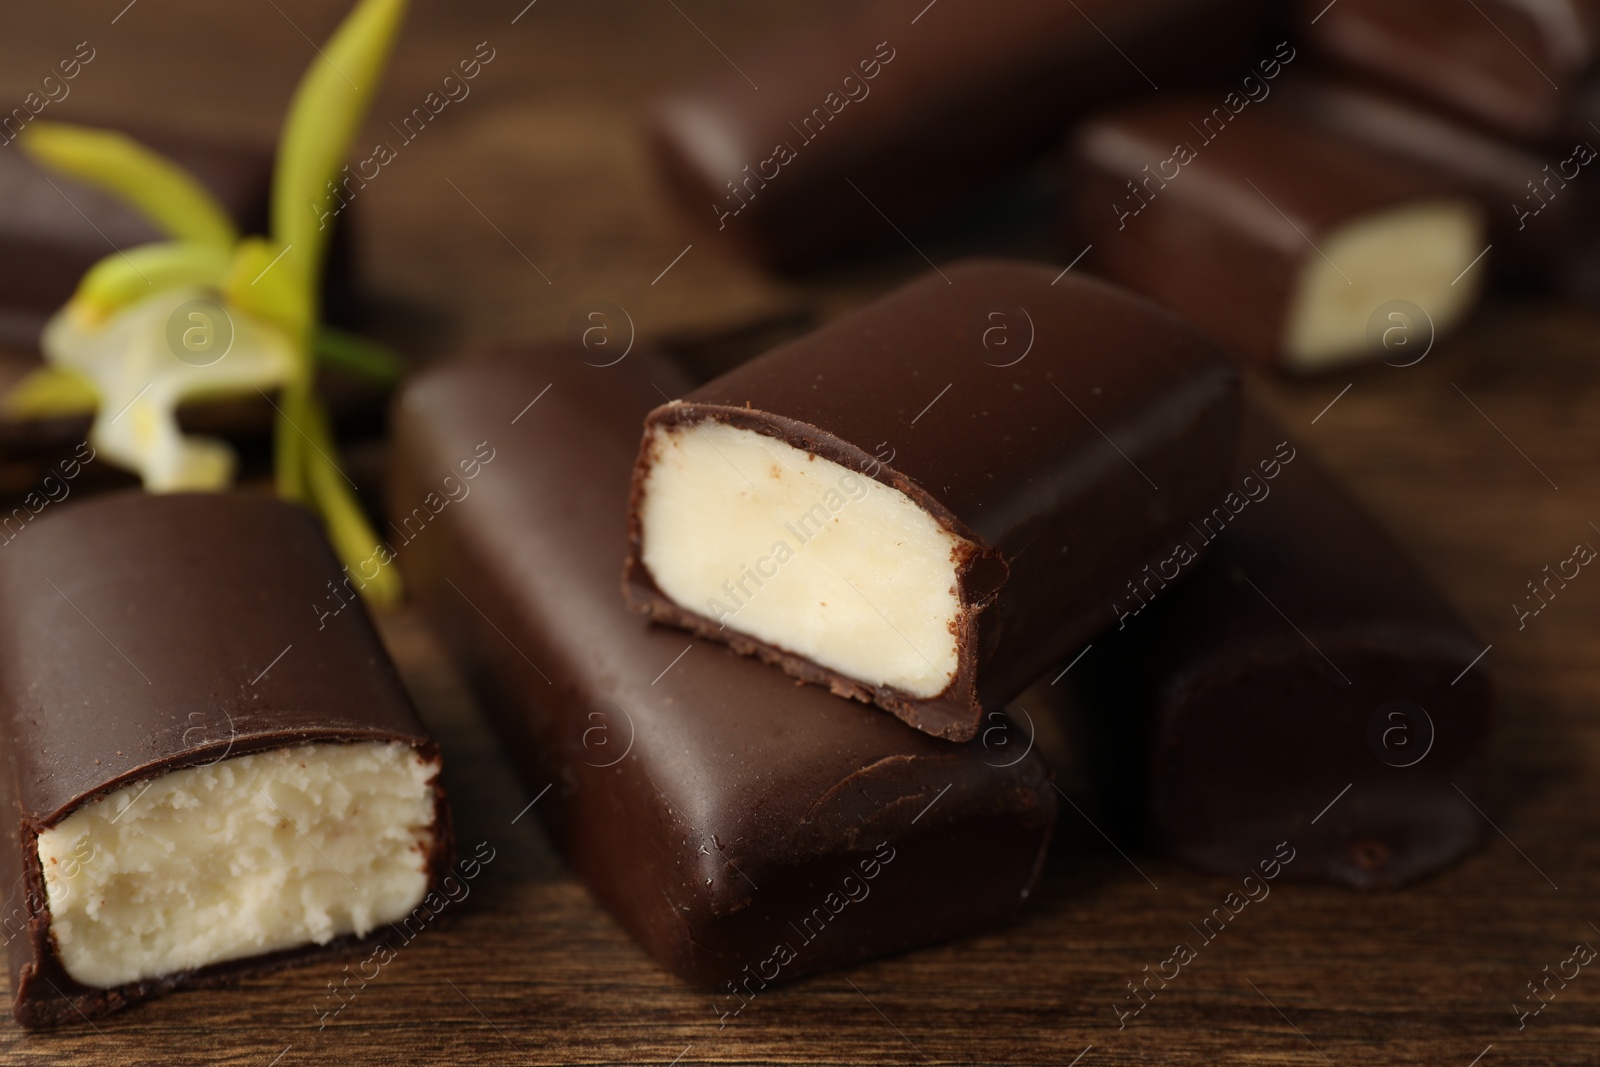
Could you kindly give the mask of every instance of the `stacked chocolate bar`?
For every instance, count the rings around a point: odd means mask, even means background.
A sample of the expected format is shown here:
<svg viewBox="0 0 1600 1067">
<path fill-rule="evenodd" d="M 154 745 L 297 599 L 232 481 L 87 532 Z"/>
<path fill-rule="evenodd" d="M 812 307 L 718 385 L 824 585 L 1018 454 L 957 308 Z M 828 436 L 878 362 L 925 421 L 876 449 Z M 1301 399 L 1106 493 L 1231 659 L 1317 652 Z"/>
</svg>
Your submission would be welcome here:
<svg viewBox="0 0 1600 1067">
<path fill-rule="evenodd" d="M 1473 846 L 1492 694 L 1476 663 L 1483 646 L 1408 558 L 1299 448 L 1250 412 L 1232 481 L 1209 502 L 1163 497 L 1160 517 L 1194 520 L 1160 546 L 1140 540 L 1160 528 L 1102 511 L 1100 524 L 1053 523 L 1031 509 L 1054 494 L 1025 462 L 992 465 L 987 438 L 1032 455 L 1040 412 L 1006 418 L 985 381 L 928 370 L 924 392 L 995 403 L 936 458 L 912 449 L 930 435 L 883 429 L 870 353 L 909 337 L 936 344 L 913 315 L 886 316 L 863 349 L 845 342 L 842 322 L 650 415 L 636 482 L 626 589 L 635 606 L 847 696 L 871 700 L 916 726 L 956 739 L 1042 666 L 1031 654 L 1054 644 L 1078 658 L 1097 612 L 1117 621 L 1052 699 L 1081 722 L 1109 806 L 1122 824 L 1207 871 L 1248 864 L 1285 837 L 1303 838 L 1311 856 L 1294 873 L 1370 887 L 1400 884 L 1441 868 Z M 1594 197 L 1575 188 L 1600 139 L 1593 91 L 1600 8 L 1590 0 L 1302 4 L 1277 19 L 1263 5 L 1158 2 L 960 10 L 884 2 L 769 53 L 749 72 L 762 91 L 732 79 L 664 99 L 654 113 L 658 156 L 688 207 L 780 267 L 814 261 L 935 217 L 1065 137 L 1064 196 L 1069 276 L 1094 270 L 1177 311 L 1250 364 L 1304 374 L 1376 359 L 1409 361 L 1465 321 L 1488 283 L 1573 287 L 1596 266 Z M 840 476 L 881 466 L 929 495 L 878 521 L 898 552 L 875 586 L 846 580 L 833 557 L 798 550 L 812 531 L 860 508 Z M 992 298 L 996 366 L 1044 334 L 1033 298 Z M 1192 494 L 1215 480 L 1150 470 L 1135 448 L 1145 439 L 1101 427 L 1150 485 Z M 944 597 L 914 605 L 890 594 L 911 572 L 948 581 Z M 831 489 L 835 506 L 774 528 L 769 496 L 806 516 L 805 494 Z M 1101 562 L 1092 580 L 1051 550 L 1065 543 Z M 989 478 L 994 489 L 1030 485 L 1015 506 L 970 491 Z M 717 510 L 672 503 L 711 496 L 735 502 Z M 1077 407 L 1078 388 L 1064 379 L 1046 384 Z"/>
<path fill-rule="evenodd" d="M 476 683 L 535 795 L 554 785 L 539 809 L 577 872 L 664 968 L 724 992 L 733 1011 L 768 983 L 975 930 L 1011 915 L 1033 890 L 1055 813 L 1055 793 L 1037 752 L 1017 759 L 976 728 L 1065 652 L 1114 619 L 1108 605 L 1121 576 L 1153 562 L 1224 487 L 1238 418 L 1237 375 L 1211 342 L 1154 304 L 1055 268 L 997 260 L 950 266 L 697 389 L 648 354 L 599 369 L 569 346 L 503 352 L 430 370 L 399 401 L 393 513 L 407 517 L 460 478 L 460 463 L 491 448 L 495 464 L 401 553 L 409 582 Z"/>
</svg>

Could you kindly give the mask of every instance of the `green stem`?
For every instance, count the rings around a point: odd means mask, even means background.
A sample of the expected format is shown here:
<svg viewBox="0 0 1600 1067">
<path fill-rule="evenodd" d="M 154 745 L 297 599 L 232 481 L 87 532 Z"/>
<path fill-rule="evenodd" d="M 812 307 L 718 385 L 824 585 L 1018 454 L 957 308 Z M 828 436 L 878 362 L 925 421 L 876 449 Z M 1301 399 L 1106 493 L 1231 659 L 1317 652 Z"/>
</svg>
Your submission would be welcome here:
<svg viewBox="0 0 1600 1067">
<path fill-rule="evenodd" d="M 386 548 L 382 546 L 355 497 L 352 486 L 334 458 L 336 449 L 324 410 L 314 397 L 310 403 L 306 428 L 313 446 L 305 454 L 308 481 L 312 498 L 324 521 L 328 537 L 348 572 L 357 579 L 359 591 L 373 606 L 391 606 L 399 603 L 403 595 L 401 581 Z"/>
<path fill-rule="evenodd" d="M 309 501 L 305 461 L 308 412 L 312 397 L 308 376 L 298 373 L 280 392 L 274 437 L 274 462 L 276 492 L 282 498 L 303 503 Z"/>
<path fill-rule="evenodd" d="M 313 348 L 320 364 L 370 379 L 382 385 L 394 385 L 403 376 L 404 366 L 398 354 L 388 347 L 355 334 L 332 326 L 321 325 L 313 337 Z"/>
</svg>

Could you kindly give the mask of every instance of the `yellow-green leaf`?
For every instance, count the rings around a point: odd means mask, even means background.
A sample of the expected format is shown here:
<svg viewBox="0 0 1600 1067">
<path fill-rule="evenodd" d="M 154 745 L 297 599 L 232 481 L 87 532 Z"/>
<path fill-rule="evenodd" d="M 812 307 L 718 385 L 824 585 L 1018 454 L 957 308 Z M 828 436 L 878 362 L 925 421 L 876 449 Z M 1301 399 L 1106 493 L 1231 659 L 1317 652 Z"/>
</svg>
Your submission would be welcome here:
<svg viewBox="0 0 1600 1067">
<path fill-rule="evenodd" d="M 306 430 L 313 446 L 305 452 L 307 479 L 314 505 L 322 517 L 328 537 L 347 570 L 359 583 L 359 590 L 368 603 L 377 606 L 391 606 L 399 603 L 402 595 L 401 581 L 386 547 L 382 546 L 356 499 L 352 487 L 336 461 L 336 447 L 320 402 L 313 398 L 308 406 Z"/>
<path fill-rule="evenodd" d="M 314 307 L 321 259 L 331 227 L 333 199 L 330 183 L 334 181 L 375 92 L 406 8 L 406 0 L 361 0 L 320 53 L 300 81 L 280 136 L 272 194 L 272 233 L 280 247 L 292 247 L 288 263 L 301 277 L 307 306 Z"/>
<path fill-rule="evenodd" d="M 45 166 L 105 191 L 125 201 L 173 238 L 220 247 L 232 246 L 238 235 L 229 215 L 197 180 L 168 159 L 121 132 L 38 120 L 23 130 L 18 141 L 26 152 Z"/>
<path fill-rule="evenodd" d="M 305 299 L 294 263 L 295 249 L 281 247 L 266 239 L 248 236 L 238 244 L 223 279 L 222 288 L 229 302 L 280 326 L 302 346 L 311 328 L 312 305 Z M 301 372 L 309 373 L 310 358 L 306 355 L 301 364 Z"/>
<path fill-rule="evenodd" d="M 99 405 L 99 397 L 88 379 L 73 371 L 46 365 L 30 372 L 6 393 L 0 405 L 5 414 L 16 419 L 29 420 L 95 413 Z"/>
<path fill-rule="evenodd" d="M 166 289 L 184 286 L 220 287 L 230 262 L 230 250 L 219 246 L 180 241 L 145 245 L 112 254 L 99 262 L 85 274 L 73 298 L 76 311 L 98 321 L 131 304 Z"/>
</svg>

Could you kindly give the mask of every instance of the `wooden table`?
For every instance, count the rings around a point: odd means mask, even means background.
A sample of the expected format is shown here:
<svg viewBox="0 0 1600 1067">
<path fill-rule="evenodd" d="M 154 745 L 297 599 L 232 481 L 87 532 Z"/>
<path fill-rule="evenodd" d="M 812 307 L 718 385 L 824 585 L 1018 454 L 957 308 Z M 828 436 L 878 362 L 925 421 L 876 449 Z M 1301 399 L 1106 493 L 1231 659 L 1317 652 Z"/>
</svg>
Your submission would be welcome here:
<svg viewBox="0 0 1600 1067">
<path fill-rule="evenodd" d="M 1133 855 L 1145 879 L 1068 806 L 1037 897 L 1015 927 L 767 992 L 748 1012 L 720 1029 L 709 996 L 682 988 L 643 956 L 555 858 L 534 818 L 516 819 L 528 801 L 448 661 L 412 612 L 383 618 L 383 632 L 424 715 L 443 741 L 462 842 L 488 841 L 496 855 L 451 923 L 412 944 L 323 1029 L 316 1012 L 344 964 L 328 960 L 225 991 L 183 993 L 84 1027 L 37 1036 L 0 1024 L 0 1063 L 212 1065 L 550 1063 L 1015 1063 L 1594 1064 L 1600 1054 L 1600 975 L 1585 971 L 1521 1031 L 1512 1006 L 1580 940 L 1600 944 L 1600 579 L 1580 580 L 1520 633 L 1511 606 L 1529 579 L 1580 541 L 1600 542 L 1600 319 L 1574 308 L 1490 306 L 1464 335 L 1409 369 L 1381 367 L 1304 384 L 1251 384 L 1390 526 L 1482 632 L 1503 698 L 1495 760 L 1495 825 L 1481 854 L 1417 888 L 1385 895 L 1285 884 L 1245 914 L 1136 1020 L 1119 1032 L 1113 1002 L 1231 887 L 1152 856 Z M 414 13 L 370 125 L 376 137 L 485 40 L 496 56 L 475 82 L 360 195 L 364 270 L 379 301 L 374 329 L 428 355 L 487 338 L 560 336 L 587 301 L 625 306 L 642 335 L 687 334 L 840 311 L 924 266 L 909 248 L 801 281 L 770 278 L 694 232 L 669 205 L 643 153 L 637 106 L 658 88 L 708 72 L 813 5 L 682 0 L 496 0 L 474 5 L 423 4 Z M 0 16 L 0 100 L 7 108 L 84 39 L 97 54 L 49 117 L 135 119 L 270 138 L 292 86 L 345 5 L 286 0 L 221 5 L 158 0 L 10 4 Z M 1061 260 L 1043 218 L 985 243 Z M 939 263 L 974 245 L 933 241 L 922 248 Z"/>
</svg>

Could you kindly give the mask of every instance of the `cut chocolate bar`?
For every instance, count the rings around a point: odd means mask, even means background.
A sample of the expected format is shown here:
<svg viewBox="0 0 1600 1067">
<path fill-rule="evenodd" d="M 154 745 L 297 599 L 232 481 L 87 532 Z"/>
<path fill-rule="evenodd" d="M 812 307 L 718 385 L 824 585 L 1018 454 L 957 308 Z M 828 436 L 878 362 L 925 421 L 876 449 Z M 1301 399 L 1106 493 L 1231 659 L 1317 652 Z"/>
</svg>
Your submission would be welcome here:
<svg viewBox="0 0 1600 1067">
<path fill-rule="evenodd" d="M 318 612 L 342 573 L 309 512 L 271 499 L 229 494 L 154 496 L 123 492 L 44 514 L 0 553 L 0 729 L 6 747 L 4 806 L 17 838 L 0 852 L 0 873 L 11 890 L 0 925 L 9 943 L 15 1017 L 29 1028 L 77 1022 L 179 987 L 227 981 L 355 940 L 426 909 L 425 896 L 450 863 L 451 834 L 439 777 L 439 753 L 418 719 L 361 606 Z"/>
<path fill-rule="evenodd" d="M 1268 5 L 1258 0 L 1086 0 L 1065 4 L 1020 0 L 993 0 L 981 5 L 928 5 L 925 0 L 875 0 L 859 9 L 795 31 L 784 43 L 717 72 L 711 82 L 660 102 L 651 125 L 657 152 L 689 211 L 731 235 L 774 266 L 801 265 L 873 240 L 897 241 L 896 231 L 927 221 L 1023 162 L 1050 150 L 1071 122 L 1094 107 L 1233 73 L 1257 46 Z"/>
<path fill-rule="evenodd" d="M 1247 869 L 1286 840 L 1298 853 L 1289 875 L 1377 888 L 1409 883 L 1454 862 L 1478 844 L 1486 825 L 1481 814 L 1493 693 L 1481 660 L 1484 644 L 1397 545 L 1311 458 L 1258 413 L 1246 417 L 1233 490 L 1183 538 L 1192 551 L 1214 542 L 1190 578 L 1159 597 L 1131 582 L 1118 601 L 1121 626 L 1095 639 L 1092 649 L 1065 677 L 1105 809 L 1124 833 L 1145 829 L 1157 845 L 1202 871 L 1222 875 Z"/>
<path fill-rule="evenodd" d="M 1157 298 L 1255 362 L 1308 372 L 1363 359 L 1381 358 L 1383 350 L 1367 339 L 1371 316 L 1387 303 L 1404 300 L 1425 309 L 1441 336 L 1470 310 L 1486 270 L 1476 260 L 1487 250 L 1483 212 L 1471 199 L 1430 173 L 1265 107 L 1234 111 L 1196 96 L 1101 115 L 1078 132 L 1073 149 L 1072 219 L 1078 237 L 1094 246 L 1087 263 L 1118 282 Z"/>
<path fill-rule="evenodd" d="M 626 591 L 634 608 L 778 665 L 794 676 L 885 708 L 923 731 L 959 741 L 973 736 L 982 714 L 1014 697 L 1057 656 L 1112 620 L 1104 605 L 1124 574 L 1155 558 L 1195 512 L 1221 490 L 1232 452 L 1237 403 L 1237 372 L 1209 341 L 1158 306 L 1094 280 L 1034 264 L 977 260 L 931 274 L 800 340 L 789 343 L 651 412 L 640 451 L 631 513 Z"/>
<path fill-rule="evenodd" d="M 1302 0 L 1303 38 L 1324 57 L 1510 136 L 1536 144 L 1568 131 L 1585 76 L 1600 58 L 1600 5 L 1588 0 L 1407 0 L 1401 4 L 1390 0 Z"/>
<path fill-rule="evenodd" d="M 791 680 L 724 647 L 657 626 L 626 610 L 617 593 L 616 565 L 624 546 L 629 483 L 641 420 L 661 394 L 685 388 L 677 370 L 641 348 L 613 367 L 594 367 L 581 347 L 558 345 L 442 364 L 416 378 L 398 402 L 391 511 L 409 539 L 395 553 L 433 625 L 472 680 L 557 844 L 590 889 L 661 966 L 687 981 L 750 997 L 768 984 L 978 930 L 1013 915 L 1035 883 L 1055 813 L 1055 795 L 1039 757 L 928 738 L 873 710 Z"/>
<path fill-rule="evenodd" d="M 1581 248 L 1589 247 L 1600 228 L 1600 196 L 1576 182 L 1596 151 L 1585 143 L 1600 145 L 1600 131 L 1591 130 L 1579 143 L 1543 153 L 1487 132 L 1422 105 L 1353 82 L 1324 79 L 1299 79 L 1275 102 L 1289 109 L 1294 118 L 1430 171 L 1444 187 L 1452 186 L 1478 199 L 1488 221 L 1496 275 L 1507 282 L 1548 287 L 1559 278 L 1564 264 Z"/>
</svg>

